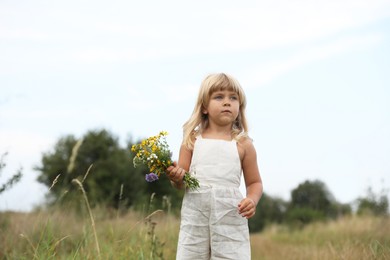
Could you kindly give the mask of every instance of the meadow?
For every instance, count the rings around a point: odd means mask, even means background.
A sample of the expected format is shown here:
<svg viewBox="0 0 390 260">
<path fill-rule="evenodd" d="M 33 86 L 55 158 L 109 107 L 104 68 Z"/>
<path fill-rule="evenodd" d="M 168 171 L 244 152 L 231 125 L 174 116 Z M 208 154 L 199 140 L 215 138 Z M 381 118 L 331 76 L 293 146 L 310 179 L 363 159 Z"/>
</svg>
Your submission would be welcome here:
<svg viewBox="0 0 390 260">
<path fill-rule="evenodd" d="M 166 210 L 146 210 L 142 213 L 129 210 L 108 210 L 101 208 L 88 209 L 76 211 L 58 207 L 29 213 L 5 212 L 0 212 L 0 259 L 175 259 L 175 255 L 179 223 L 179 218 Z M 349 216 L 334 221 L 313 223 L 308 225 L 301 229 L 294 229 L 281 225 L 268 225 L 265 230 L 259 233 L 251 234 L 252 254 L 252 259 L 390 259 L 390 219 L 386 217 L 367 216 L 363 217 Z"/>
</svg>

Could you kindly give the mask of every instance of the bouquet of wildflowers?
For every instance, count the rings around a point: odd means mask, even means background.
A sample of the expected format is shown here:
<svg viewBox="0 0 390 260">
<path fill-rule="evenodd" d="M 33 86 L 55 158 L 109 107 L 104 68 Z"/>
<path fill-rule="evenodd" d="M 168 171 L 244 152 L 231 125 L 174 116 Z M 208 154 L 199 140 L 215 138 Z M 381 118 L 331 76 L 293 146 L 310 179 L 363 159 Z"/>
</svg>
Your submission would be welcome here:
<svg viewBox="0 0 390 260">
<path fill-rule="evenodd" d="M 133 145 L 131 149 L 135 154 L 133 161 L 135 167 L 142 165 L 146 165 L 149 169 L 150 173 L 145 176 L 146 181 L 151 182 L 158 180 L 160 175 L 165 173 L 167 168 L 172 165 L 172 154 L 167 143 L 166 137 L 168 133 L 165 131 L 161 131 L 158 135 L 154 136 L 148 138 L 143 140 L 140 144 Z M 186 187 L 190 189 L 194 189 L 199 188 L 199 183 L 197 179 L 193 177 L 187 172 L 184 177 L 183 181 L 184 181 Z"/>
</svg>

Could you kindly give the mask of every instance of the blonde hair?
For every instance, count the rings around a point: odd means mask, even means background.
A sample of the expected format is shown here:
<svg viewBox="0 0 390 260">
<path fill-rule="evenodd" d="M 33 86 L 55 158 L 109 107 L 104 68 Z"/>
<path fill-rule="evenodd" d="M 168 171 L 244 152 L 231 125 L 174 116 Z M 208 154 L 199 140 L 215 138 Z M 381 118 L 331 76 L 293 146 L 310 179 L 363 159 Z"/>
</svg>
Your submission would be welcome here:
<svg viewBox="0 0 390 260">
<path fill-rule="evenodd" d="M 245 117 L 246 97 L 244 92 L 238 81 L 229 75 L 222 73 L 216 74 L 209 74 L 202 82 L 195 107 L 188 121 L 183 126 L 183 143 L 187 148 L 192 149 L 195 141 L 195 137 L 208 127 L 208 116 L 203 114 L 203 110 L 207 108 L 212 94 L 217 91 L 226 90 L 233 91 L 239 96 L 239 113 L 237 118 L 232 127 L 232 137 L 238 141 L 241 137 L 248 137 L 247 133 L 248 129 L 246 115 Z"/>
</svg>

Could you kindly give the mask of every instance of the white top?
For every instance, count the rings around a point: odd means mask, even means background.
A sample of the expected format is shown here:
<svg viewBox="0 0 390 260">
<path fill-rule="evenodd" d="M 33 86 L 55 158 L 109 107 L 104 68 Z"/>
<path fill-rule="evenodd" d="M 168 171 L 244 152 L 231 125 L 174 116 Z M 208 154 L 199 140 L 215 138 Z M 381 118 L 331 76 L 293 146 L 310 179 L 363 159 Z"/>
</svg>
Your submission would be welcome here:
<svg viewBox="0 0 390 260">
<path fill-rule="evenodd" d="M 199 135 L 195 141 L 190 169 L 190 172 L 199 180 L 200 186 L 225 187 L 230 187 L 239 188 L 241 179 L 242 170 L 236 140 L 229 141 L 216 139 L 204 139 Z"/>
</svg>

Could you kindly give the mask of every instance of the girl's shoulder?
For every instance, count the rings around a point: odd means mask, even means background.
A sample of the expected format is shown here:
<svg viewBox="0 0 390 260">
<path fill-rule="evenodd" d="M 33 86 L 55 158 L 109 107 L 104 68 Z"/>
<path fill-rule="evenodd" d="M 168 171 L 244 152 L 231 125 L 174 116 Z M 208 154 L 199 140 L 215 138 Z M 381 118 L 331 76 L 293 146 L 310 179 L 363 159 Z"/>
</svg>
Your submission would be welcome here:
<svg viewBox="0 0 390 260">
<path fill-rule="evenodd" d="M 253 153 L 255 153 L 255 149 L 253 144 L 253 140 L 247 136 L 243 137 L 242 137 L 237 140 L 237 145 L 241 161 L 242 160 L 243 160 L 246 155 Z"/>
<path fill-rule="evenodd" d="M 243 136 L 237 136 L 236 141 L 239 145 L 248 146 L 249 144 L 249 146 L 253 145 L 253 139 L 252 139 L 247 135 Z"/>
</svg>

